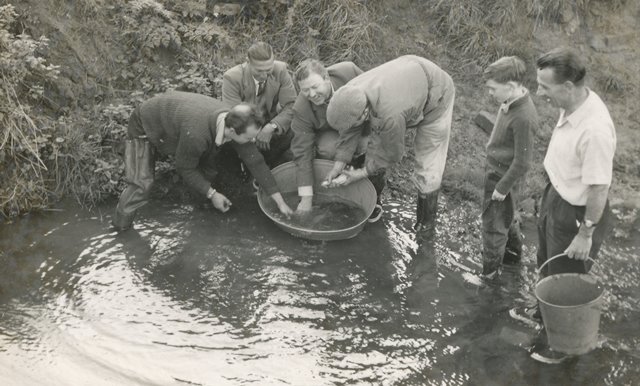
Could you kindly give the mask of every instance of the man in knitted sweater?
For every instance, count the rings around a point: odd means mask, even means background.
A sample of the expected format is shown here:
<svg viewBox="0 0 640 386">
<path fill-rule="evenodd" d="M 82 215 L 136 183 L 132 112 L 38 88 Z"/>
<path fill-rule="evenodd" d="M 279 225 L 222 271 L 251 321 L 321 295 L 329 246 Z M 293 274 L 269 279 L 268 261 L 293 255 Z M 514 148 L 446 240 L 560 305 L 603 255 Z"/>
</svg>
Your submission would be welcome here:
<svg viewBox="0 0 640 386">
<path fill-rule="evenodd" d="M 121 231 L 131 227 L 137 210 L 148 202 L 150 190 L 154 179 L 155 153 L 175 156 L 176 169 L 187 185 L 210 200 L 214 207 L 223 213 L 231 207 L 231 201 L 215 188 L 211 186 L 211 181 L 215 176 L 215 158 L 221 146 L 227 142 L 231 144 L 256 179 L 277 204 L 280 211 L 287 216 L 291 215 L 292 211 L 283 200 L 275 181 L 262 156 L 253 142 L 262 123 L 262 116 L 254 105 L 240 104 L 230 108 L 222 101 L 203 95 L 184 92 L 169 92 L 154 97 L 144 102 L 134 110 L 130 118 L 128 128 L 128 138 L 125 144 L 125 178 L 128 185 L 121 195 L 113 221 L 114 226 Z"/>
<path fill-rule="evenodd" d="M 256 42 L 248 49 L 246 62 L 235 66 L 226 71 L 223 76 L 222 93 L 222 100 L 231 106 L 244 102 L 256 105 L 262 112 L 266 120 L 256 138 L 256 144 L 263 154 L 268 164 L 273 167 L 292 158 L 289 149 L 293 134 L 290 129 L 293 114 L 292 109 L 296 96 L 296 91 L 291 77 L 288 71 L 286 63 L 274 59 L 274 54 L 271 46 L 264 42 Z"/>
<path fill-rule="evenodd" d="M 518 224 L 514 219 L 517 208 L 517 184 L 525 175 L 530 165 L 532 156 L 533 134 L 538 126 L 537 112 L 527 89 L 522 85 L 526 72 L 526 65 L 520 58 L 512 56 L 502 58 L 487 67 L 484 73 L 488 93 L 501 105 L 487 146 L 487 156 L 485 169 L 484 194 L 482 217 L 483 245 L 483 276 L 490 279 L 498 276 L 508 244 L 510 248 L 510 254 L 519 260 L 522 249 L 522 238 Z"/>
</svg>

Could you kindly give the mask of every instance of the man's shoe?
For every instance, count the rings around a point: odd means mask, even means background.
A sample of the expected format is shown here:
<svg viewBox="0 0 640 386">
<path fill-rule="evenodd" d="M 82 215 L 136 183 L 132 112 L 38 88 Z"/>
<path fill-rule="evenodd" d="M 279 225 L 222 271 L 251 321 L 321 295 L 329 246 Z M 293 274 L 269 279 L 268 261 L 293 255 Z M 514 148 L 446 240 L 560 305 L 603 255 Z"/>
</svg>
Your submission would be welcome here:
<svg viewBox="0 0 640 386">
<path fill-rule="evenodd" d="M 370 223 L 374 223 L 378 221 L 381 217 L 384 211 L 381 205 L 380 204 L 376 204 L 375 208 L 370 216 L 367 221 Z"/>
<path fill-rule="evenodd" d="M 509 312 L 509 315 L 514 319 L 524 323 L 525 324 L 537 328 L 543 323 L 542 318 L 539 307 L 536 305 L 532 307 L 527 307 L 521 306 L 512 308 Z"/>
</svg>

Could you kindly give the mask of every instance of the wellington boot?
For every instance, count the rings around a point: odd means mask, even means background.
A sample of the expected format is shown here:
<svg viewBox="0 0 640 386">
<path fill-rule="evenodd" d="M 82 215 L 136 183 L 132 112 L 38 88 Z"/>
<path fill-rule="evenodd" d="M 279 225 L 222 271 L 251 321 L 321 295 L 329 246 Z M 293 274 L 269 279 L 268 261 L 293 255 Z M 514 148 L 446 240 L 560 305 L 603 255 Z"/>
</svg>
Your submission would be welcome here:
<svg viewBox="0 0 640 386">
<path fill-rule="evenodd" d="M 154 179 L 154 169 L 155 163 L 154 150 L 149 141 L 145 138 L 137 138 L 125 141 L 125 179 L 128 185 L 121 195 L 118 203 L 112 223 L 117 230 L 124 230 L 131 227 L 137 210 L 148 202 L 149 195 Z"/>
<path fill-rule="evenodd" d="M 419 194 L 417 198 L 416 217 L 417 220 L 414 226 L 414 231 L 422 231 L 434 229 L 437 217 L 437 206 L 439 191 L 438 190 L 424 194 Z"/>
</svg>

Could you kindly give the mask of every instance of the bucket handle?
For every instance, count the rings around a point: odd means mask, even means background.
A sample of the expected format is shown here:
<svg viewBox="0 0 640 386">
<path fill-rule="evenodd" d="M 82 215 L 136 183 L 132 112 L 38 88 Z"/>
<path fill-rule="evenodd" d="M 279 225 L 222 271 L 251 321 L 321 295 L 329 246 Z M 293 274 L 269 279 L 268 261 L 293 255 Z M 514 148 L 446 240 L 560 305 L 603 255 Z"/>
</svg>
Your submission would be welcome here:
<svg viewBox="0 0 640 386">
<path fill-rule="evenodd" d="M 558 258 L 563 257 L 568 257 L 568 256 L 565 252 L 558 254 L 545 261 L 537 270 L 537 274 L 540 275 L 542 268 L 550 262 Z M 587 260 L 591 260 L 595 265 L 597 263 L 593 258 L 589 257 L 587 257 Z"/>
</svg>

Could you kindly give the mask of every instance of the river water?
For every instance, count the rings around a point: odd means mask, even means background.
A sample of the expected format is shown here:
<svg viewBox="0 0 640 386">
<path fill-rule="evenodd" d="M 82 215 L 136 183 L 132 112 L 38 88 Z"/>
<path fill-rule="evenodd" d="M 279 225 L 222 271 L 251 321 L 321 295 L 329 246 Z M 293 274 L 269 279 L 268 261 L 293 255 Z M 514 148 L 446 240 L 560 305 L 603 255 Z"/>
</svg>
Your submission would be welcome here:
<svg viewBox="0 0 640 386">
<path fill-rule="evenodd" d="M 134 230 L 119 235 L 108 227 L 112 205 L 89 212 L 67 203 L 57 211 L 33 214 L 0 226 L 0 385 L 552 385 L 628 385 L 640 383 L 640 255 L 637 243 L 607 245 L 595 270 L 607 290 L 597 350 L 553 365 L 531 359 L 531 352 L 545 349 L 545 334 L 510 318 L 507 311 L 515 305 L 533 302 L 534 246 L 527 247 L 522 265 L 508 267 L 496 283 L 484 284 L 474 273 L 480 270 L 478 213 L 469 205 L 442 211 L 434 241 L 427 240 L 419 245 L 411 231 L 414 205 L 387 200 L 383 220 L 367 226 L 355 239 L 333 242 L 312 242 L 291 237 L 273 225 L 252 199 L 236 202 L 228 215 L 192 205 L 155 201 L 143 210 Z"/>
</svg>

